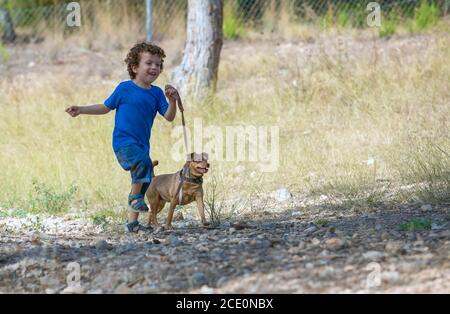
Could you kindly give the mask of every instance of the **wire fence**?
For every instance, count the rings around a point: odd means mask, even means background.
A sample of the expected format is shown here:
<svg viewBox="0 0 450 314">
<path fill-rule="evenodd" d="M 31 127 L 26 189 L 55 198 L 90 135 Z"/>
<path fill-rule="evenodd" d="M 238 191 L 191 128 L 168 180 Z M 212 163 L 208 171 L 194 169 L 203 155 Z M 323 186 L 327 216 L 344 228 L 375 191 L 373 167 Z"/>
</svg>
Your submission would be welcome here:
<svg viewBox="0 0 450 314">
<path fill-rule="evenodd" d="M 28 38 L 36 38 L 44 36 L 52 32 L 62 32 L 65 36 L 81 30 L 91 33 L 101 32 L 103 26 L 116 27 L 122 31 L 128 29 L 138 31 L 141 36 L 145 36 L 147 19 L 146 12 L 146 0 L 87 0 L 78 1 L 81 27 L 75 27 L 68 22 L 68 18 L 73 18 L 74 10 L 67 0 L 0 0 L 0 30 L 3 40 L 12 41 L 16 36 L 28 36 Z M 265 26 L 269 23 L 275 26 L 282 17 L 288 15 L 291 23 L 314 23 L 318 21 L 321 26 L 337 24 L 344 26 L 362 28 L 366 27 L 366 19 L 369 12 L 366 7 L 371 0 L 224 0 L 224 29 L 226 37 L 233 38 L 240 36 L 239 30 L 243 27 L 257 29 Z M 377 0 L 383 17 L 400 21 L 411 19 L 421 19 L 428 23 L 447 15 L 450 7 L 450 0 Z M 184 29 L 187 15 L 187 0 L 151 0 L 151 32 L 156 39 L 162 39 L 180 33 L 174 30 Z"/>
</svg>

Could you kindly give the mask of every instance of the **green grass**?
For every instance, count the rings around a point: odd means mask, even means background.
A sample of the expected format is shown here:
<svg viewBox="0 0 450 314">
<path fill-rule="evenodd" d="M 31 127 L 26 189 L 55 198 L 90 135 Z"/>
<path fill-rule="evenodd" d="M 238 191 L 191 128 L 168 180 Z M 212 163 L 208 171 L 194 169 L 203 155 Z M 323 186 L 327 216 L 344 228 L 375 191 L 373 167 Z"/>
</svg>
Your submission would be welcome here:
<svg viewBox="0 0 450 314">
<path fill-rule="evenodd" d="M 238 18 L 233 9 L 231 5 L 225 5 L 224 12 L 223 28 L 223 32 L 225 39 L 233 40 L 238 39 L 244 36 L 244 28 L 241 21 Z"/>
<path fill-rule="evenodd" d="M 410 231 L 425 230 L 429 230 L 431 229 L 432 221 L 428 219 L 416 218 L 417 219 L 413 219 L 409 222 L 398 225 L 398 229 L 401 231 Z"/>
<path fill-rule="evenodd" d="M 329 220 L 321 218 L 317 220 L 316 219 L 315 224 L 321 226 L 325 226 L 329 224 Z"/>
<path fill-rule="evenodd" d="M 30 196 L 30 200 L 29 205 L 30 211 L 34 213 L 40 213 L 59 214 L 67 212 L 72 201 L 78 189 L 76 185 L 72 183 L 66 191 L 58 191 L 42 182 L 34 180 L 32 183 L 33 187 L 33 192 Z"/>
<path fill-rule="evenodd" d="M 2 44 L 0 41 L 0 63 L 7 63 L 10 59 L 10 55 L 6 49 Z M 0 27 L 0 34 L 2 34 L 2 31 Z"/>
<path fill-rule="evenodd" d="M 435 26 L 439 22 L 440 18 L 440 12 L 438 7 L 433 3 L 429 4 L 427 0 L 422 0 L 421 4 L 417 11 L 415 16 L 416 28 L 420 31 L 427 29 L 432 26 Z"/>
<path fill-rule="evenodd" d="M 395 20 L 389 19 L 385 19 L 384 21 L 383 19 L 379 32 L 379 36 L 382 38 L 388 38 L 395 34 L 397 30 L 397 23 Z"/>
</svg>

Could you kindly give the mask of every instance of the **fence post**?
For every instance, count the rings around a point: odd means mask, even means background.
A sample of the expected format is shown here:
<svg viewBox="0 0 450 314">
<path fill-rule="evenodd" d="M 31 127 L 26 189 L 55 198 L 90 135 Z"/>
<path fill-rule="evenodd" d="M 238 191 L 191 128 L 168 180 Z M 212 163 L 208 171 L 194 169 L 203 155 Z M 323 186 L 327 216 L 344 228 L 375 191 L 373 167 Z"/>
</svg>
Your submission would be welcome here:
<svg viewBox="0 0 450 314">
<path fill-rule="evenodd" d="M 152 41 L 152 37 L 151 20 L 151 0 L 146 0 L 146 40 L 147 42 L 151 42 Z"/>
</svg>

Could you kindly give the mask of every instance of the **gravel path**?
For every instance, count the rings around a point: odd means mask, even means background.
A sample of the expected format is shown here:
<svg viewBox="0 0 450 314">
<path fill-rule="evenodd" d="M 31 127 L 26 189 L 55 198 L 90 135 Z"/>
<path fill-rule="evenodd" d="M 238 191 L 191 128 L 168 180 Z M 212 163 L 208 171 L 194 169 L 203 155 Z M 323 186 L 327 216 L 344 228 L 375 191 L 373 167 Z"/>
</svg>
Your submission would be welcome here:
<svg viewBox="0 0 450 314">
<path fill-rule="evenodd" d="M 196 216 L 175 222 L 175 230 L 133 235 L 125 234 L 120 224 L 110 225 L 106 230 L 79 219 L 43 217 L 36 226 L 36 217 L 0 218 L 0 292 L 53 293 L 191 293 L 294 293 L 401 292 L 450 293 L 450 205 L 435 206 L 420 204 L 392 207 L 363 213 L 323 206 L 309 209 L 292 209 L 277 213 L 265 211 L 260 214 L 224 222 L 216 229 L 197 228 Z M 413 231 L 402 231 L 399 224 L 424 219 L 432 223 L 432 227 Z M 76 266 L 73 262 L 80 264 L 80 286 L 74 286 Z"/>
</svg>

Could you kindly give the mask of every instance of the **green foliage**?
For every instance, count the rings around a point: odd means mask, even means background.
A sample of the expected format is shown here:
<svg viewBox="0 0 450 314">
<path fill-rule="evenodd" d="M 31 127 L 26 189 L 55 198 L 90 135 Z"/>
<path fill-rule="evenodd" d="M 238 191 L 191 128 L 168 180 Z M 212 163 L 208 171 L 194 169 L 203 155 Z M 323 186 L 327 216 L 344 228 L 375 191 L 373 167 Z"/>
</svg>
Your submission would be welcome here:
<svg viewBox="0 0 450 314">
<path fill-rule="evenodd" d="M 3 0 L 3 4 L 7 9 L 26 8 L 33 8 L 39 6 L 47 6 L 68 3 L 73 2 L 70 0 Z M 0 4 L 2 4 L 1 1 Z"/>
<path fill-rule="evenodd" d="M 0 63 L 7 63 L 9 61 L 10 57 L 9 53 L 8 52 L 4 46 L 3 46 L 0 41 Z M 0 29 L 0 35 L 2 32 L 1 27 Z"/>
<path fill-rule="evenodd" d="M 427 219 L 416 218 L 406 223 L 400 224 L 398 227 L 399 230 L 404 231 L 413 231 L 426 229 L 424 230 L 430 230 L 431 228 L 432 223 L 431 221 Z"/>
<path fill-rule="evenodd" d="M 426 29 L 437 24 L 438 23 L 440 14 L 439 9 L 434 3 L 429 4 L 427 0 L 422 0 L 421 4 L 416 13 L 415 19 L 415 23 L 417 30 L 421 31 Z"/>
<path fill-rule="evenodd" d="M 315 222 L 315 224 L 321 226 L 325 226 L 329 224 L 329 220 L 322 218 L 318 219 Z"/>
<path fill-rule="evenodd" d="M 346 8 L 345 10 L 340 10 L 337 14 L 337 23 L 339 27 L 343 28 L 347 27 L 350 21 L 351 16 L 350 11 L 349 12 Z"/>
<path fill-rule="evenodd" d="M 77 186 L 72 183 L 67 191 L 59 192 L 41 182 L 35 180 L 32 182 L 34 190 L 30 200 L 30 208 L 32 212 L 38 213 L 42 212 L 52 214 L 57 214 L 65 212 L 68 210 L 68 207 L 74 195 L 78 190 Z"/>
<path fill-rule="evenodd" d="M 23 218 L 27 216 L 27 211 L 22 209 L 8 209 L 10 210 L 3 209 L 5 210 L 0 210 L 0 218 L 5 218 L 9 217 L 18 218 Z"/>
<path fill-rule="evenodd" d="M 226 39 L 232 39 L 230 40 L 241 38 L 244 34 L 244 29 L 237 17 L 235 13 L 233 12 L 232 7 L 228 5 L 229 6 L 225 6 L 224 12 L 223 31 L 224 35 Z"/>
<path fill-rule="evenodd" d="M 111 216 L 106 213 L 107 212 L 99 211 L 101 212 L 96 212 L 91 215 L 90 218 L 95 225 L 100 226 L 103 230 L 104 228 L 105 230 L 109 223 L 107 218 Z"/>
<path fill-rule="evenodd" d="M 386 19 L 382 21 L 381 26 L 379 32 L 379 36 L 383 38 L 392 36 L 393 35 L 394 35 L 397 29 L 397 24 L 395 20 L 391 19 Z"/>
<path fill-rule="evenodd" d="M 330 28 L 333 24 L 333 15 L 331 14 L 326 14 L 320 18 L 320 25 L 322 29 L 322 30 L 326 30 L 330 29 Z"/>
<path fill-rule="evenodd" d="M 367 1 L 365 0 L 363 1 L 357 1 L 357 3 L 352 6 L 351 7 L 350 5 L 348 10 L 352 10 L 354 13 L 353 12 L 352 22 L 352 26 L 358 28 L 363 28 L 367 26 L 367 16 L 370 12 L 366 10 L 367 6 L 367 4 L 371 1 Z"/>
</svg>

